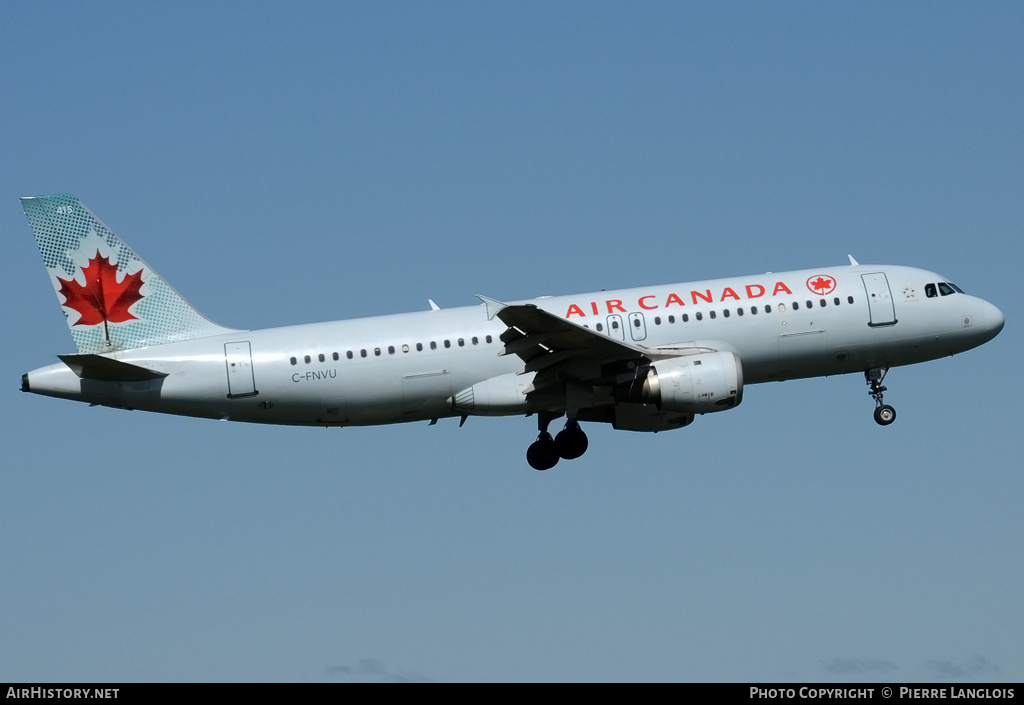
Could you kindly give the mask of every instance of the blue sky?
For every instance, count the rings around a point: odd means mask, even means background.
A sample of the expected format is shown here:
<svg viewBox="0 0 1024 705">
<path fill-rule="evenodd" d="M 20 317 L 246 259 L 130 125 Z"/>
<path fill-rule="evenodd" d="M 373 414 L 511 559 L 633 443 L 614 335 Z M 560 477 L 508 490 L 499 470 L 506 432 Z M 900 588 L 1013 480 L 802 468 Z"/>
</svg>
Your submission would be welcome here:
<svg viewBox="0 0 1024 705">
<path fill-rule="evenodd" d="M 0 681 L 240 680 L 321 681 L 469 680 L 1020 681 L 1024 678 L 1020 368 L 1020 268 L 1024 259 L 1024 7 L 1017 3 L 365 3 L 6 3 L 0 34 L 0 229 L 4 243 L 0 517 Z M 531 471 L 523 458 L 536 420 L 516 418 L 343 430 L 247 426 L 94 408 L 19 393 L 20 375 L 73 348 L 17 198 L 72 191 L 210 318 L 228 325 L 251 328 L 421 309 L 475 304 L 474 293 L 508 299 L 846 263 L 846 258 L 930 268 L 1003 309 L 1008 324 L 997 340 L 968 354 L 890 373 L 886 400 L 900 411 L 893 427 L 877 428 L 862 377 L 853 376 L 750 387 L 740 407 L 668 434 L 631 434 L 591 425 L 589 454 L 546 473 Z"/>
</svg>

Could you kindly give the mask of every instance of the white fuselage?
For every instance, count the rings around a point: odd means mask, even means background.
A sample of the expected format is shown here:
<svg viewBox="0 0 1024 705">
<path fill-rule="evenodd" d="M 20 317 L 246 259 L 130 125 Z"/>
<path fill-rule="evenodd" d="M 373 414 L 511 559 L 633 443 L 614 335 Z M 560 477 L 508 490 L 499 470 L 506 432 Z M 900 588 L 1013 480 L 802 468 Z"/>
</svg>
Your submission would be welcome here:
<svg viewBox="0 0 1024 705">
<path fill-rule="evenodd" d="M 25 391 L 104 405 L 192 416 L 274 424 L 361 425 L 404 422 L 462 415 L 450 402 L 455 393 L 487 380 L 524 371 L 524 361 L 506 350 L 499 338 L 508 328 L 486 304 L 474 306 L 232 333 L 111 353 L 108 357 L 167 375 L 159 379 L 114 382 L 80 378 L 63 362 L 28 373 L 23 382 Z M 664 354 L 676 348 L 727 350 L 739 356 L 744 384 L 855 372 L 917 363 L 965 351 L 992 339 L 1003 326 L 1003 315 L 985 300 L 935 285 L 949 281 L 935 273 L 908 267 L 855 265 L 537 299 L 526 302 L 591 331 Z M 562 412 L 558 402 L 544 401 L 544 409 L 531 407 L 524 395 L 523 404 L 496 413 Z"/>
</svg>

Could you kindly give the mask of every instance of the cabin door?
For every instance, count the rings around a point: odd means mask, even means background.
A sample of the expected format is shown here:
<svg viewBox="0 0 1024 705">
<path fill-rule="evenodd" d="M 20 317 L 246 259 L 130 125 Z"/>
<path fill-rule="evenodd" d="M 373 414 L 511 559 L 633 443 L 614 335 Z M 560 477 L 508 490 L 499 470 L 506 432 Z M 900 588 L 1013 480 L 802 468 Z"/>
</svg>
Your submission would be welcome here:
<svg viewBox="0 0 1024 705">
<path fill-rule="evenodd" d="M 892 325 L 896 323 L 893 301 L 886 275 L 882 273 L 873 273 L 871 274 L 863 274 L 862 278 L 868 299 L 870 319 L 869 325 L 873 327 L 878 326 Z"/>
<path fill-rule="evenodd" d="M 232 398 L 258 395 L 255 386 L 250 344 L 247 340 L 246 342 L 225 343 L 225 353 L 228 388 L 228 397 Z"/>
</svg>

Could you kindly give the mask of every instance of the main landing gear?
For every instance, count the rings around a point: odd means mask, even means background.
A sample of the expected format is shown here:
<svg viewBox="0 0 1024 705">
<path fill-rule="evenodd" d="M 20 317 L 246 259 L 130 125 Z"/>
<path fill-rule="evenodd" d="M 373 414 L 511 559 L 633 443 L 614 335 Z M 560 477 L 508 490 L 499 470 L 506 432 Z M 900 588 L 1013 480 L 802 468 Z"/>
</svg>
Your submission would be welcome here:
<svg viewBox="0 0 1024 705">
<path fill-rule="evenodd" d="M 876 401 L 876 408 L 874 414 L 874 419 L 879 425 L 886 426 L 894 422 L 896 417 L 896 410 L 891 406 L 883 403 L 883 393 L 888 389 L 881 384 L 888 372 L 888 368 L 872 368 L 864 372 L 866 381 L 869 386 L 869 395 Z"/>
<path fill-rule="evenodd" d="M 587 436 L 575 419 L 569 419 L 563 429 L 553 439 L 547 428 L 551 421 L 560 416 L 541 412 L 538 416 L 539 435 L 536 441 L 529 446 L 527 453 L 527 459 L 530 466 L 539 471 L 547 470 L 555 466 L 560 459 L 572 460 L 581 456 L 586 452 L 589 444 Z"/>
</svg>

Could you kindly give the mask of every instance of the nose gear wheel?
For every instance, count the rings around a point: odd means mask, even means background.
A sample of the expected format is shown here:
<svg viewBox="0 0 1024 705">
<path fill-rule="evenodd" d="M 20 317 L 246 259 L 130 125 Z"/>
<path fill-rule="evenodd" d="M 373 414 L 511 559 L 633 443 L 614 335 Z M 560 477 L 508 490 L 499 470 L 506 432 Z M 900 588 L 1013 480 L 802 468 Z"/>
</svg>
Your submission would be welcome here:
<svg viewBox="0 0 1024 705">
<path fill-rule="evenodd" d="M 869 395 L 876 401 L 876 408 L 874 412 L 874 419 L 879 425 L 886 426 L 894 422 L 896 418 L 896 410 L 891 406 L 883 402 L 883 393 L 888 389 L 881 384 L 888 372 L 888 368 L 872 368 L 864 372 L 866 381 L 869 387 Z"/>
</svg>

